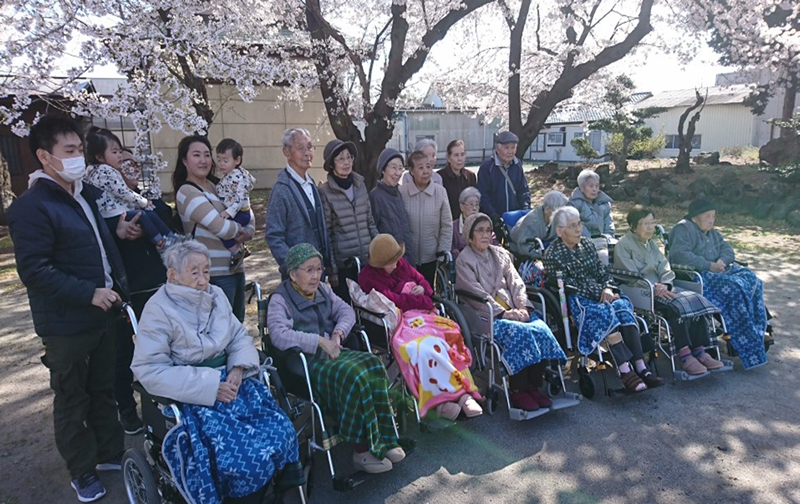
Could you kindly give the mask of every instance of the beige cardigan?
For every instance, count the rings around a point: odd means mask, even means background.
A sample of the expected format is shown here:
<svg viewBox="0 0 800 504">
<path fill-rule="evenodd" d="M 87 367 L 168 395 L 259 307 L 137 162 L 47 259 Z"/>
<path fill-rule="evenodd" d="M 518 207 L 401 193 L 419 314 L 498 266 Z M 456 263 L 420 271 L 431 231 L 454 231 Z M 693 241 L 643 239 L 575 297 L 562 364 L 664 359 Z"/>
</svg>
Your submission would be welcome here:
<svg viewBox="0 0 800 504">
<path fill-rule="evenodd" d="M 513 309 L 522 309 L 531 306 L 528 299 L 524 282 L 514 267 L 513 260 L 509 252 L 501 247 L 490 245 L 488 249 L 482 253 L 467 245 L 461 252 L 456 260 L 456 285 L 458 289 L 463 289 L 477 295 L 485 295 L 491 299 L 494 317 L 498 318 L 506 309 L 494 299 L 498 296 L 505 303 Z M 466 302 L 485 315 L 486 309 L 484 304 L 468 300 Z"/>
<path fill-rule="evenodd" d="M 629 231 L 618 241 L 614 249 L 614 268 L 640 273 L 644 275 L 646 279 L 653 283 L 672 284 L 675 278 L 675 274 L 671 269 L 669 262 L 660 250 L 658 244 L 652 239 L 645 243 L 633 232 Z"/>
<path fill-rule="evenodd" d="M 450 252 L 452 245 L 452 215 L 446 190 L 442 186 L 432 182 L 423 190 L 419 190 L 413 182 L 402 185 L 400 191 L 408 215 L 411 234 L 411 246 L 418 265 L 436 261 L 436 252 Z"/>
</svg>

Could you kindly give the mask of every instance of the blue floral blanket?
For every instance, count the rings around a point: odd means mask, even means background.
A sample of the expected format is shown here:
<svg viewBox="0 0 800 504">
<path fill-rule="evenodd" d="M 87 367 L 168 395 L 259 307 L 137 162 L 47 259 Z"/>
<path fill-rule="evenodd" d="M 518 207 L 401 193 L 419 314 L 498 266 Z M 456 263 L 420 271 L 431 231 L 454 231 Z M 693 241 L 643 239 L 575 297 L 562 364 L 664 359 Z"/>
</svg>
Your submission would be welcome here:
<svg viewBox="0 0 800 504">
<path fill-rule="evenodd" d="M 252 493 L 269 483 L 273 476 L 288 464 L 299 461 L 297 436 L 291 422 L 274 400 L 266 386 L 255 379 L 247 379 L 242 382 L 236 399 L 228 404 L 218 401 L 211 407 L 187 404 L 179 404 L 182 421 L 170 430 L 165 437 L 162 448 L 163 456 L 184 499 L 191 504 L 221 503 L 227 497 L 242 497 Z M 223 368 L 221 380 L 225 380 L 227 374 Z"/>
<path fill-rule="evenodd" d="M 543 360 L 558 360 L 566 363 L 566 355 L 553 334 L 546 324 L 533 315 L 530 322 L 522 322 L 503 319 L 495 319 L 493 325 L 493 332 L 495 340 L 502 346 L 503 350 L 501 360 L 509 375 L 514 375 L 526 368 Z"/>
<path fill-rule="evenodd" d="M 725 320 L 726 328 L 731 337 L 731 344 L 738 353 L 744 368 L 749 369 L 765 364 L 767 360 L 764 339 L 767 323 L 766 309 L 763 300 L 763 284 L 752 271 L 734 264 L 721 274 L 705 271 L 701 273 L 704 283 L 703 295 L 715 305 L 719 307 Z"/>
<path fill-rule="evenodd" d="M 611 303 L 602 303 L 594 301 L 579 295 L 569 295 L 568 299 L 570 314 L 578 330 L 578 350 L 583 355 L 589 355 L 604 338 L 619 326 L 638 325 L 633 312 L 633 307 L 628 298 L 624 296 Z"/>
</svg>

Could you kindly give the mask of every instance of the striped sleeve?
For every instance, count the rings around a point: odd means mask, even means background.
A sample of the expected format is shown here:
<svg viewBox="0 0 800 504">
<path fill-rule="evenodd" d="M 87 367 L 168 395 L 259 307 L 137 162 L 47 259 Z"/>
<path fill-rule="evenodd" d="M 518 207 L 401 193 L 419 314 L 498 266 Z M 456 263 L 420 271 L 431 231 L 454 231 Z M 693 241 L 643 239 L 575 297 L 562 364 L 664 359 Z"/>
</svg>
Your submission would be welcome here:
<svg viewBox="0 0 800 504">
<path fill-rule="evenodd" d="M 188 221 L 193 228 L 195 223 L 200 227 L 201 226 L 220 239 L 234 239 L 239 231 L 239 226 L 236 222 L 222 218 L 219 212 L 205 195 L 198 189 L 189 185 L 183 185 L 178 192 L 176 196 L 177 205 L 180 216 L 186 227 Z"/>
</svg>

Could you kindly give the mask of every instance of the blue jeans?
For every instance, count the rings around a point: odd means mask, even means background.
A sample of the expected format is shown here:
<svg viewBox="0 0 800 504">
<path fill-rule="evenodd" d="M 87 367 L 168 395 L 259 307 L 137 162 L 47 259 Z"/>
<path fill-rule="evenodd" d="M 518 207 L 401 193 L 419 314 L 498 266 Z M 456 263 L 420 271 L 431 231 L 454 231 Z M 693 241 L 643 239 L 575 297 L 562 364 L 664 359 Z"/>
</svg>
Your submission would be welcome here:
<svg viewBox="0 0 800 504">
<path fill-rule="evenodd" d="M 224 292 L 232 307 L 233 313 L 240 322 L 243 322 L 245 313 L 245 275 L 243 272 L 229 275 L 211 277 L 210 283 L 221 288 Z"/>
<path fill-rule="evenodd" d="M 142 226 L 144 233 L 154 245 L 158 245 L 167 235 L 172 234 L 171 230 L 154 211 L 148 210 L 128 210 L 125 215 L 125 221 L 131 221 L 137 214 L 141 214 L 137 224 Z"/>
</svg>

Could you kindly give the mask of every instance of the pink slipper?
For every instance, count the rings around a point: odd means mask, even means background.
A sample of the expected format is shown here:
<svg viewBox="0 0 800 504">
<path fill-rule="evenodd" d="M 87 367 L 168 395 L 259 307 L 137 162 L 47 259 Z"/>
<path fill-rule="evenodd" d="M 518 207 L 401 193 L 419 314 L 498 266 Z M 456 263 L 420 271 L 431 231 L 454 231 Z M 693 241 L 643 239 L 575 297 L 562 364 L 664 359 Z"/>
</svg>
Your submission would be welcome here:
<svg viewBox="0 0 800 504">
<path fill-rule="evenodd" d="M 483 411 L 481 407 L 478 403 L 470 394 L 465 394 L 461 396 L 458 402 L 461 409 L 464 413 L 467 418 L 471 418 L 482 415 Z"/>
</svg>

